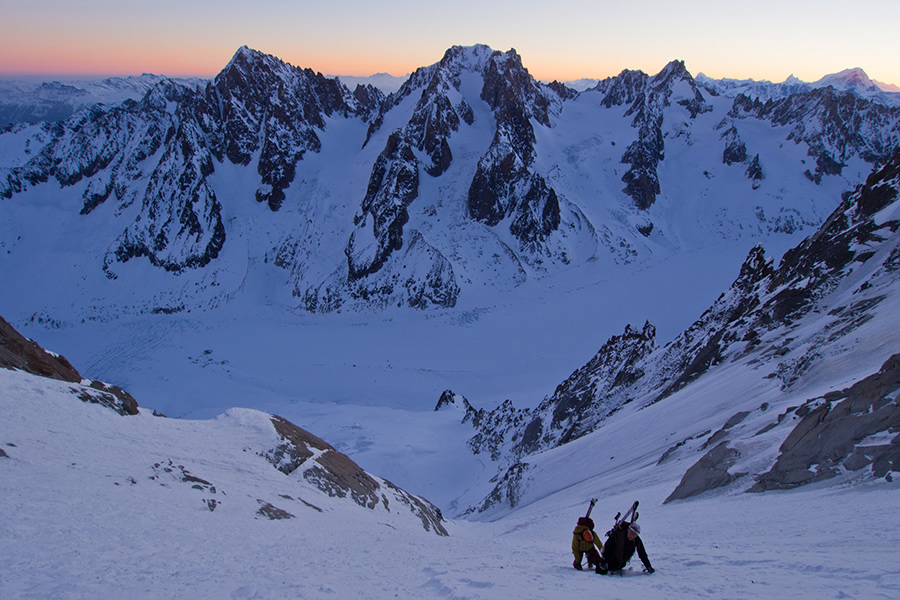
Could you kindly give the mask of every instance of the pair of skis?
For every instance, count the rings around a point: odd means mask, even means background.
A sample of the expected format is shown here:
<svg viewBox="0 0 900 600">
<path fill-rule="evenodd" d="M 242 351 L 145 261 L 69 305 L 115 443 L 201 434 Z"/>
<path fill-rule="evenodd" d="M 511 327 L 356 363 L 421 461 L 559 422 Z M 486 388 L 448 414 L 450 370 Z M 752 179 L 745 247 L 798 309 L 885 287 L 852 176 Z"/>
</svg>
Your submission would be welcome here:
<svg viewBox="0 0 900 600">
<path fill-rule="evenodd" d="M 616 514 L 614 527 L 609 530 L 605 535 L 608 537 L 625 522 L 634 523 L 638 518 L 639 514 L 637 510 L 640 501 L 635 501 L 630 508 L 626 511 L 624 515 L 620 512 Z M 593 499 L 592 501 L 592 507 L 593 505 Z"/>
<path fill-rule="evenodd" d="M 627 521 L 632 522 L 636 521 L 638 517 L 637 509 L 640 501 L 635 501 L 631 507 L 627 510 L 624 516 L 621 515 L 621 513 L 617 513 L 616 518 L 616 527 L 622 523 Z"/>
<path fill-rule="evenodd" d="M 614 528 L 607 533 L 607 536 L 616 528 L 626 521 L 631 522 L 635 522 L 640 514 L 636 511 L 639 505 L 639 501 L 635 501 L 631 507 L 626 511 L 624 515 L 620 512 L 616 514 Z M 584 518 L 589 518 L 597 500 L 596 498 L 592 498 L 590 501 L 589 507 Z"/>
</svg>

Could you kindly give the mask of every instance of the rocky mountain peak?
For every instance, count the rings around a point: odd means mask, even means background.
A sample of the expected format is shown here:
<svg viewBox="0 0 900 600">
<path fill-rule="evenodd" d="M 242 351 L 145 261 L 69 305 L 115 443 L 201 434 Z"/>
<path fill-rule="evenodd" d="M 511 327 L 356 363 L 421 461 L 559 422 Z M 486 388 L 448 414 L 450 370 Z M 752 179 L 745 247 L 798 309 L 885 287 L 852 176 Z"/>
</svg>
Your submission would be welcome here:
<svg viewBox="0 0 900 600">
<path fill-rule="evenodd" d="M 481 96 L 495 111 L 522 111 L 525 117 L 531 117 L 549 128 L 549 99 L 542 91 L 539 84 L 522 64 L 521 57 L 512 49 L 504 53 L 497 51 L 492 54 L 484 70 L 484 85 Z"/>
<path fill-rule="evenodd" d="M 872 80 L 862 68 L 856 67 L 825 76 L 813 84 L 814 87 L 823 87 L 830 86 L 838 90 L 845 91 L 849 91 L 856 90 L 866 92 L 876 92 L 880 91 L 880 87 Z"/>
<path fill-rule="evenodd" d="M 649 76 L 642 71 L 625 69 L 617 76 L 608 78 L 599 82 L 594 90 L 604 95 L 603 103 L 608 108 L 615 106 L 629 105 L 635 102 L 640 94 L 644 94 Z"/>
<path fill-rule="evenodd" d="M 311 70 L 294 67 L 272 56 L 245 47 L 238 50 L 232 60 L 207 88 L 200 115 L 204 127 L 214 140 L 213 150 L 221 160 L 222 154 L 233 164 L 248 165 L 257 152 L 261 150 L 257 167 L 261 182 L 256 194 L 257 201 L 264 202 L 274 211 L 278 210 L 285 197 L 284 191 L 293 180 L 297 164 L 306 152 L 318 152 L 321 148 L 321 141 L 317 133 L 325 128 L 325 118 L 335 114 L 347 115 L 370 114 L 379 100 L 378 94 L 361 93 L 354 95 L 337 80 L 328 78 Z"/>
<path fill-rule="evenodd" d="M 748 289 L 768 277 L 774 274 L 773 259 L 766 256 L 765 251 L 762 245 L 757 245 L 749 252 L 745 261 L 741 267 L 739 276 L 732 286 L 742 289 Z"/>
<path fill-rule="evenodd" d="M 663 130 L 666 109 L 674 103 L 685 108 L 691 119 L 712 110 L 698 84 L 687 70 L 683 61 L 675 60 L 668 64 L 657 74 L 651 77 L 640 71 L 625 70 L 616 77 L 600 82 L 594 90 L 604 95 L 603 104 L 608 108 L 627 105 L 625 117 L 632 117 L 631 126 L 639 132 L 637 138 L 623 153 L 621 162 L 630 165 L 630 169 L 621 177 L 626 186 L 623 191 L 632 198 L 638 209 L 645 210 L 654 204 L 660 191 L 657 169 L 659 164 L 666 157 Z"/>
<path fill-rule="evenodd" d="M 687 69 L 683 60 L 676 59 L 669 62 L 659 73 L 652 77 L 652 81 L 653 85 L 660 85 L 665 84 L 670 85 L 675 82 L 681 80 L 692 82 L 695 80 Z"/>
<path fill-rule="evenodd" d="M 464 69 L 475 72 L 482 72 L 487 62 L 496 52 L 487 45 L 479 44 L 471 46 L 461 46 L 457 45 L 453 46 L 446 51 L 439 65 L 443 67 L 451 67 L 457 70 Z"/>
</svg>

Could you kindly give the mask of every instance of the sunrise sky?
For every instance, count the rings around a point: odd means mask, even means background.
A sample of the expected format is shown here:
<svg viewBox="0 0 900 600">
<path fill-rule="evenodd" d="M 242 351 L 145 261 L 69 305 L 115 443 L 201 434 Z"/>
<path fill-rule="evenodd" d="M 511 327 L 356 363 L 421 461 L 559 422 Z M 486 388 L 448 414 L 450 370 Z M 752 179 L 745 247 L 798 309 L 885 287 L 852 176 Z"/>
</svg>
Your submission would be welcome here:
<svg viewBox="0 0 900 600">
<path fill-rule="evenodd" d="M 807 82 L 850 67 L 861 67 L 875 80 L 900 85 L 900 0 L 759 0 L 752 2 L 633 0 L 459 0 L 436 2 L 425 0 L 252 0 L 0 0 L 0 76 L 15 77 L 35 75 L 54 78 L 152 73 L 173 76 L 215 76 L 242 44 L 274 55 L 294 65 L 333 75 L 370 75 L 380 71 L 402 76 L 421 66 L 434 64 L 451 45 L 486 44 L 497 50 L 517 49 L 530 73 L 540 79 L 604 78 L 628 68 L 655 74 L 672 59 L 682 59 L 692 74 L 781 82 L 792 74 Z"/>
</svg>

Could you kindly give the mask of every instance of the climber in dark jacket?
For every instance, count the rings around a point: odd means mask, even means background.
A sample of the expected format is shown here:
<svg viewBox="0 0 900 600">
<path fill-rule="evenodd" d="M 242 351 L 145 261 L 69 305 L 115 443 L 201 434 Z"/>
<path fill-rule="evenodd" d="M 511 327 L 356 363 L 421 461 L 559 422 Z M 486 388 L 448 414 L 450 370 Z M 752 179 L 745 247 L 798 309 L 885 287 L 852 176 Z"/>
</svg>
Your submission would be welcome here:
<svg viewBox="0 0 900 600">
<path fill-rule="evenodd" d="M 650 573 L 654 572 L 639 534 L 640 526 L 636 523 L 627 523 L 623 522 L 611 532 L 603 547 L 601 559 L 596 569 L 596 574 L 606 574 L 621 570 L 627 565 L 636 550 L 645 568 L 646 572 Z"/>
<path fill-rule="evenodd" d="M 594 525 L 593 521 L 588 517 L 580 517 L 576 527 L 573 532 L 572 551 L 575 558 L 573 565 L 575 569 L 582 570 L 582 561 L 585 554 L 587 555 L 588 563 L 588 567 L 592 568 L 600 563 L 600 554 L 597 549 L 602 547 L 600 540 L 596 533 L 593 531 Z"/>
</svg>

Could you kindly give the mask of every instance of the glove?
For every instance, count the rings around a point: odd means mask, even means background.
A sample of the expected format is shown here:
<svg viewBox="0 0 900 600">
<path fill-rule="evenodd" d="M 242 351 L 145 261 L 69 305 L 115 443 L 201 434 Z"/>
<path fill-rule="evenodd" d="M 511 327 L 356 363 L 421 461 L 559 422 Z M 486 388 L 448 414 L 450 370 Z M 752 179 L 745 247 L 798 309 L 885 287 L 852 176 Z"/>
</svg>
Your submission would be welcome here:
<svg viewBox="0 0 900 600">
<path fill-rule="evenodd" d="M 655 571 L 655 569 L 651 566 L 647 566 L 649 567 L 645 567 L 644 572 L 650 574 L 654 573 Z"/>
</svg>

